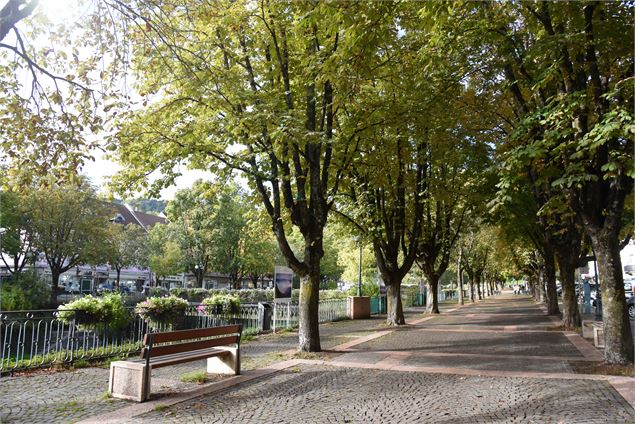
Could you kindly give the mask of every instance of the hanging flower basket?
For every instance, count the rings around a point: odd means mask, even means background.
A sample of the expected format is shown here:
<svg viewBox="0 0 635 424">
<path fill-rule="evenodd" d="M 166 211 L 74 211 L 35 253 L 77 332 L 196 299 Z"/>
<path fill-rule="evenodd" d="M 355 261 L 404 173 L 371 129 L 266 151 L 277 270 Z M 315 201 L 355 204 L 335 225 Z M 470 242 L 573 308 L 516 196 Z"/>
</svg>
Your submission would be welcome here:
<svg viewBox="0 0 635 424">
<path fill-rule="evenodd" d="M 141 318 L 150 322 L 156 325 L 165 325 L 178 326 L 184 319 L 186 310 L 189 305 L 187 301 L 175 296 L 170 296 L 166 297 L 151 297 L 135 306 L 135 311 Z"/>
<path fill-rule="evenodd" d="M 198 310 L 203 313 L 210 315 L 222 315 L 226 317 L 240 313 L 240 300 L 238 296 L 227 294 L 215 294 L 203 300 Z"/>
</svg>

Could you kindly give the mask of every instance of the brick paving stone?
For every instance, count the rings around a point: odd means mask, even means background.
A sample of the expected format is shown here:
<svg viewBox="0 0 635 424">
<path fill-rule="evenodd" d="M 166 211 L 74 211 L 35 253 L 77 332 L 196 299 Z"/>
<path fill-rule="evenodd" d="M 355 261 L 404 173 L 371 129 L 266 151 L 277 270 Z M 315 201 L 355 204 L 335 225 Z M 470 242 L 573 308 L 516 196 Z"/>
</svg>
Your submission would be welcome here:
<svg viewBox="0 0 635 424">
<path fill-rule="evenodd" d="M 290 370 L 219 392 L 190 400 L 160 411 L 154 411 L 128 421 L 134 423 L 172 422 L 231 423 L 319 423 L 326 422 L 343 423 L 430 422 L 452 424 L 497 423 L 635 423 L 635 410 L 604 381 L 489 377 L 468 377 L 464 376 L 332 367 L 306 364 Z"/>
</svg>

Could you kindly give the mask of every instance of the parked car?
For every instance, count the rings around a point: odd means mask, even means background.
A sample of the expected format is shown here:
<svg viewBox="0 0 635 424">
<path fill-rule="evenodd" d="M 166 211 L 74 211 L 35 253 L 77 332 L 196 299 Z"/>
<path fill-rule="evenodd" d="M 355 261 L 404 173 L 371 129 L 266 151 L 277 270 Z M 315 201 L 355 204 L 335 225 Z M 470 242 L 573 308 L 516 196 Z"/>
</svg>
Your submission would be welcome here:
<svg viewBox="0 0 635 424">
<path fill-rule="evenodd" d="M 97 292 L 101 293 L 102 292 L 108 292 L 113 291 L 114 287 L 113 286 L 110 282 L 104 282 L 106 283 L 101 283 L 97 288 Z"/>
<path fill-rule="evenodd" d="M 631 319 L 635 319 L 635 296 L 631 295 L 631 296 L 627 298 L 627 306 L 628 314 Z"/>
</svg>

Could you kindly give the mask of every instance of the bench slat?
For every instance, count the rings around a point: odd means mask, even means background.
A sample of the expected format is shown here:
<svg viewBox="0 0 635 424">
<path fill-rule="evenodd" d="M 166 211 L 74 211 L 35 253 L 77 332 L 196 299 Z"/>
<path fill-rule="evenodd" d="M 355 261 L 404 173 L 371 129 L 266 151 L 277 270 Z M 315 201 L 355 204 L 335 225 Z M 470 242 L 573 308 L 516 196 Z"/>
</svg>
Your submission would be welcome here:
<svg viewBox="0 0 635 424">
<path fill-rule="evenodd" d="M 207 337 L 223 335 L 234 333 L 240 333 L 241 330 L 240 325 L 228 325 L 226 326 L 213 327 L 196 329 L 180 330 L 168 332 L 154 333 L 146 334 L 144 338 L 144 344 L 149 345 L 149 338 L 151 335 L 153 344 L 193 339 Z"/>
<path fill-rule="evenodd" d="M 211 350 L 203 350 L 188 352 L 187 354 L 173 355 L 169 355 L 154 359 L 150 362 L 152 369 L 189 362 L 196 360 L 205 359 L 217 356 L 225 355 L 229 355 L 228 351 L 209 349 Z"/>
<path fill-rule="evenodd" d="M 148 358 L 148 351 L 151 358 L 172 354 L 185 352 L 204 349 L 217 346 L 224 346 L 230 344 L 239 343 L 240 337 L 236 335 L 230 336 L 184 343 L 160 346 L 153 345 L 151 349 L 143 348 L 141 356 L 143 358 Z"/>
</svg>

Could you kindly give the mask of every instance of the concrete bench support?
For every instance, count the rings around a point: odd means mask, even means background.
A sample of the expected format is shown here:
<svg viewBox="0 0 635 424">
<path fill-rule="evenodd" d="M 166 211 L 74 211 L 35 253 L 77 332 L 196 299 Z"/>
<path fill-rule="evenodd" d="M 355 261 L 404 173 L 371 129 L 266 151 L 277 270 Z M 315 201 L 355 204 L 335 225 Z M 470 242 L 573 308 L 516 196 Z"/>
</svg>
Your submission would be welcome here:
<svg viewBox="0 0 635 424">
<path fill-rule="evenodd" d="M 604 328 L 603 322 L 597 322 L 593 324 L 593 333 L 594 343 L 595 347 L 600 348 L 604 348 Z"/>
<path fill-rule="evenodd" d="M 240 352 L 239 348 L 225 347 L 220 347 L 217 349 L 221 349 L 227 352 L 227 354 L 221 354 L 207 359 L 207 372 L 211 373 L 229 375 L 236 375 L 240 374 Z"/>
<path fill-rule="evenodd" d="M 151 373 L 145 363 L 128 361 L 116 361 L 111 363 L 109 381 L 109 392 L 113 397 L 118 398 L 132 400 L 139 402 L 143 402 L 149 398 L 151 383 Z"/>
</svg>

